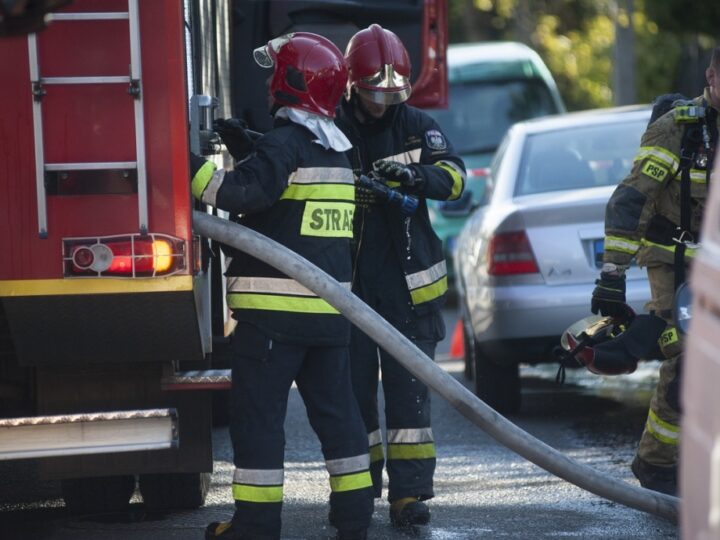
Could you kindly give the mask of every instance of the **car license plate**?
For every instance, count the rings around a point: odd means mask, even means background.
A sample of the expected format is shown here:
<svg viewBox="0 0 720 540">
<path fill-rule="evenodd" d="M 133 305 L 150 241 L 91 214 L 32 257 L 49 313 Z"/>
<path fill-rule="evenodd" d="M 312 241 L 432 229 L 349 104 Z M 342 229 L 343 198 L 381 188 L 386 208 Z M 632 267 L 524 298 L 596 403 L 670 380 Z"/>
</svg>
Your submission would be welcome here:
<svg viewBox="0 0 720 540">
<path fill-rule="evenodd" d="M 601 268 L 603 263 L 604 243 L 604 239 L 598 239 L 593 242 L 593 248 L 594 258 L 595 264 L 597 268 Z"/>
</svg>

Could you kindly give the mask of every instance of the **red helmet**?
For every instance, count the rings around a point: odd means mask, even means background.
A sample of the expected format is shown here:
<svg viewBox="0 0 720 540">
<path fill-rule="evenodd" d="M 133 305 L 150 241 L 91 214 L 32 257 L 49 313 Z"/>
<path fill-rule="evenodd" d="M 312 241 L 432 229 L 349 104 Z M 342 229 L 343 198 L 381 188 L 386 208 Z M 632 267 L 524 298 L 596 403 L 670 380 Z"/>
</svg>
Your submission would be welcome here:
<svg viewBox="0 0 720 540">
<path fill-rule="evenodd" d="M 375 103 L 392 105 L 404 102 L 410 97 L 411 91 L 410 79 L 411 65 L 408 53 L 400 39 L 392 32 L 376 24 L 356 33 L 349 41 L 345 54 L 349 70 L 349 89 L 355 88 L 357 93 Z"/>
<path fill-rule="evenodd" d="M 306 32 L 297 32 L 281 36 L 270 41 L 265 45 L 254 50 L 255 61 L 263 68 L 276 67 L 270 83 L 270 92 L 275 103 L 323 115 L 331 118 L 335 117 L 335 108 L 346 87 L 348 70 L 342 53 L 332 42 L 323 36 Z"/>
</svg>

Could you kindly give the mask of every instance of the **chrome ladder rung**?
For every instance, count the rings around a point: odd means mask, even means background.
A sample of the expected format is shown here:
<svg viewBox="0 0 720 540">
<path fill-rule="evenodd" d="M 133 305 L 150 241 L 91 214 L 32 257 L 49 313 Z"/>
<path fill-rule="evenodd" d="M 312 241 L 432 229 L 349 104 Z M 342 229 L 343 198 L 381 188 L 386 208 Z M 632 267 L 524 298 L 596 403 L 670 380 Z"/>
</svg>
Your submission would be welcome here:
<svg viewBox="0 0 720 540">
<path fill-rule="evenodd" d="M 121 20 L 129 18 L 129 12 L 86 12 L 82 13 L 52 13 L 52 21 L 81 21 L 110 20 Z"/>
<path fill-rule="evenodd" d="M 128 76 L 80 76 L 76 77 L 43 77 L 40 82 L 44 85 L 63 84 L 63 85 L 72 84 L 129 84 L 132 79 Z"/>
<path fill-rule="evenodd" d="M 45 170 L 49 172 L 56 171 L 101 170 L 114 170 L 137 169 L 137 162 L 89 162 L 87 163 L 50 163 L 45 165 Z"/>
</svg>

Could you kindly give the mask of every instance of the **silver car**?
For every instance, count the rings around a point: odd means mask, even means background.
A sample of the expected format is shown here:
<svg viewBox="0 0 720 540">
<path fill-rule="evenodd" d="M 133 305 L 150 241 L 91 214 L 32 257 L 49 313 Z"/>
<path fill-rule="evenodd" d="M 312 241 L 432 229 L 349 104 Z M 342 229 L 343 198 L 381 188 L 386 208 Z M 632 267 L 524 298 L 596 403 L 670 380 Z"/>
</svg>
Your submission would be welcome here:
<svg viewBox="0 0 720 540">
<path fill-rule="evenodd" d="M 555 116 L 515 124 L 505 136 L 491 164 L 488 196 L 484 204 L 475 210 L 461 231 L 453 256 L 457 271 L 458 300 L 465 336 L 465 373 L 474 380 L 476 394 L 501 413 L 517 412 L 521 404 L 519 364 L 555 361 L 552 350 L 559 342 L 560 335 L 570 324 L 590 314 L 590 298 L 602 261 L 605 206 L 615 187 L 629 172 L 651 112 L 649 106 L 601 109 Z M 627 273 L 627 302 L 640 313 L 650 294 L 645 270 L 634 266 Z"/>
</svg>

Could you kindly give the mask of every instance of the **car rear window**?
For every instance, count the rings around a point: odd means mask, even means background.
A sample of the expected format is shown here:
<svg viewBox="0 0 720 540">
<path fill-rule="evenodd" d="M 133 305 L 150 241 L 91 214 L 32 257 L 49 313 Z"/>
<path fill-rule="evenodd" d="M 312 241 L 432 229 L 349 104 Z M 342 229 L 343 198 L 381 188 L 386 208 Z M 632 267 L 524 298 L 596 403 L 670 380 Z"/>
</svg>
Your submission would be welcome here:
<svg viewBox="0 0 720 540">
<path fill-rule="evenodd" d="M 634 157 L 638 150 L 641 136 L 647 125 L 647 117 L 636 120 L 579 127 L 533 134 L 529 136 L 524 147 L 521 165 L 514 192 L 516 196 L 565 190 L 614 185 L 620 182 L 630 171 Z"/>
<path fill-rule="evenodd" d="M 542 79 L 525 79 L 521 80 L 480 81 L 456 83 L 450 84 L 449 108 L 444 110 L 431 110 L 427 111 L 438 123 L 459 154 L 467 154 L 494 151 L 510 126 L 518 121 L 558 113 L 557 108 L 547 87 Z"/>
</svg>

